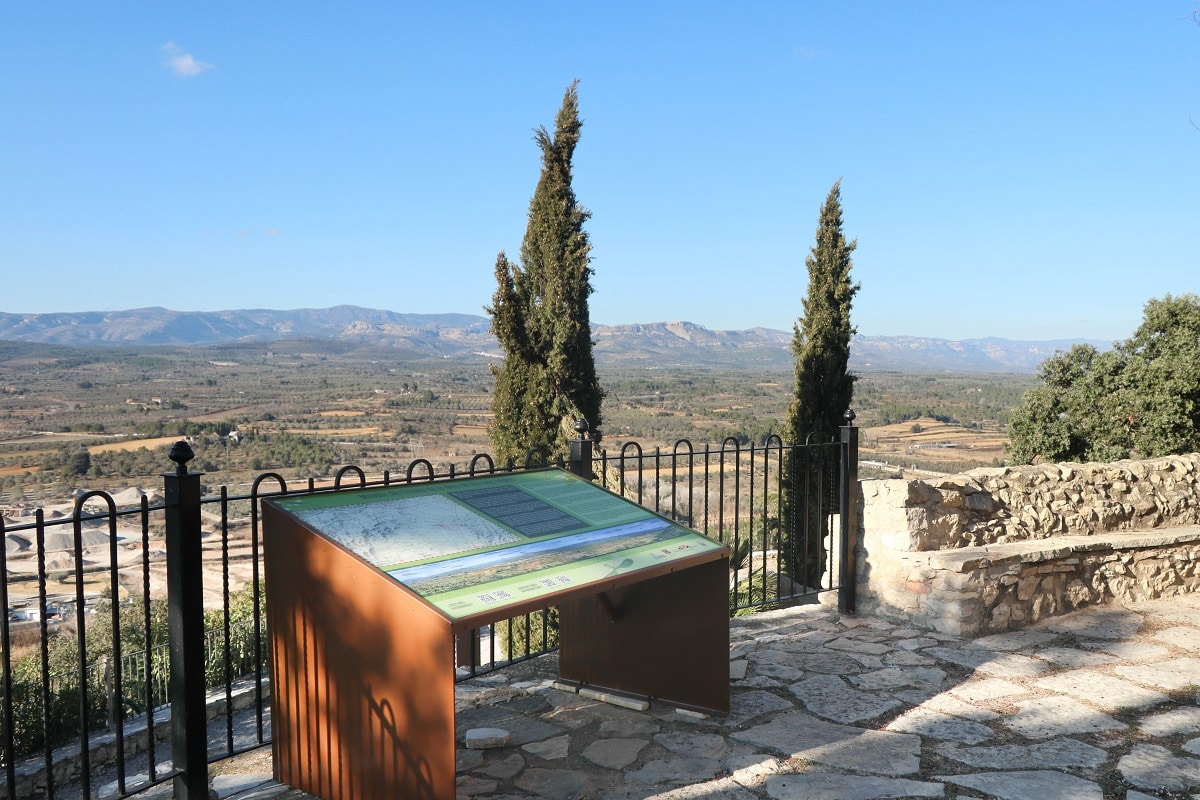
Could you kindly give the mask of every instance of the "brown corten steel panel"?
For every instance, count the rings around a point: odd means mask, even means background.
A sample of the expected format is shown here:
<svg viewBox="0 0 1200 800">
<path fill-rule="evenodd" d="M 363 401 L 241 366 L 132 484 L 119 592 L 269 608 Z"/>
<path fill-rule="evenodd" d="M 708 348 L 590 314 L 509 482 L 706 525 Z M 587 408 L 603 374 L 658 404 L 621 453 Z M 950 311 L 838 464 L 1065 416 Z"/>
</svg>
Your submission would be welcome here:
<svg viewBox="0 0 1200 800">
<path fill-rule="evenodd" d="M 728 580 L 728 557 L 688 567 L 613 591 L 560 604 L 560 676 L 566 680 L 604 689 L 661 700 L 692 709 L 728 714 L 730 706 Z"/>
<path fill-rule="evenodd" d="M 275 779 L 326 800 L 414 799 L 419 800 L 451 800 L 455 799 L 454 696 L 453 640 L 448 621 L 389 576 L 312 532 L 268 501 L 263 504 L 267 612 L 272 654 L 272 718 Z"/>
</svg>

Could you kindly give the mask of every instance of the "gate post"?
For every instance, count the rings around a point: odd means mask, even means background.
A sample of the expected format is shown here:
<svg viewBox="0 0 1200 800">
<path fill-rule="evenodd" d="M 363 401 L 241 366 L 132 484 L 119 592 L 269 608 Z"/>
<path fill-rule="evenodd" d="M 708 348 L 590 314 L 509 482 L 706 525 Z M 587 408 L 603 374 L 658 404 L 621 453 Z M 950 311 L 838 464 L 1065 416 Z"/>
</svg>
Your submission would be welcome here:
<svg viewBox="0 0 1200 800">
<path fill-rule="evenodd" d="M 569 463 L 569 471 L 589 481 L 594 480 L 594 474 L 592 466 L 593 452 L 593 440 L 587 435 L 589 428 L 586 419 L 580 418 L 575 421 L 574 429 L 578 434 L 578 438 L 570 442 Z"/>
<path fill-rule="evenodd" d="M 169 641 L 170 660 L 169 693 L 171 709 L 172 757 L 176 772 L 172 795 L 179 800 L 208 800 L 207 734 L 201 530 L 201 473 L 189 473 L 187 464 L 195 455 L 185 440 L 172 446 L 168 456 L 177 466 L 175 473 L 164 473 Z"/>
<path fill-rule="evenodd" d="M 856 612 L 858 525 L 857 515 L 858 503 L 858 462 L 859 430 L 852 424 L 856 414 L 849 408 L 844 415 L 846 424 L 840 428 L 841 454 L 840 487 L 840 504 L 839 511 L 841 532 L 838 605 L 839 611 L 852 614 Z"/>
</svg>

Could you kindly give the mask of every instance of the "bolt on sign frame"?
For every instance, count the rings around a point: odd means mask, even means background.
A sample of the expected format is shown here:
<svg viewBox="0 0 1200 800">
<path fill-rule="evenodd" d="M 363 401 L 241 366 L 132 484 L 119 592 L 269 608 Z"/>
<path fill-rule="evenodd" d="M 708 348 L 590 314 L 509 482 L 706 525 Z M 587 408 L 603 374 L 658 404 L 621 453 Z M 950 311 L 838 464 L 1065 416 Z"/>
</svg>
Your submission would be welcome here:
<svg viewBox="0 0 1200 800">
<path fill-rule="evenodd" d="M 560 679 L 575 685 L 662 701 L 690 710 L 729 712 L 728 548 L 568 472 L 552 469 L 263 500 L 268 627 L 271 643 L 273 748 L 276 779 L 327 800 L 397 797 L 448 800 L 455 798 L 454 639 L 480 627 L 553 604 L 560 609 Z"/>
</svg>

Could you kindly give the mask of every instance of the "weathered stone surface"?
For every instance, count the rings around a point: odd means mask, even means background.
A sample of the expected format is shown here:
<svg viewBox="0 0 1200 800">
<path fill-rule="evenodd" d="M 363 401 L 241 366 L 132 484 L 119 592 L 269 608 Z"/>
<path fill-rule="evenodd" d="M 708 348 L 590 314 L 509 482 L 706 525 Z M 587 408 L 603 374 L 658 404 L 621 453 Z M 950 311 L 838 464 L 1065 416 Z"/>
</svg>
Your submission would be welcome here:
<svg viewBox="0 0 1200 800">
<path fill-rule="evenodd" d="M 765 782 L 766 778 L 779 772 L 781 763 L 778 758 L 760 752 L 755 748 L 745 743 L 732 742 L 732 750 L 724 760 L 724 766 L 729 772 L 732 779 L 742 786 L 758 788 Z"/>
<path fill-rule="evenodd" d="M 540 768 L 529 768 L 515 782 L 518 787 L 547 800 L 584 800 L 595 795 L 596 787 L 595 781 L 585 773 L 572 770 L 556 770 Z"/>
<path fill-rule="evenodd" d="M 886 778 L 814 772 L 806 772 L 798 774 L 773 776 L 767 779 L 766 788 L 768 796 L 774 800 L 882 800 L 886 798 L 943 798 L 945 789 L 944 784 L 896 778 Z"/>
<path fill-rule="evenodd" d="M 656 787 L 651 795 L 647 795 L 645 790 L 633 790 L 627 793 L 623 792 L 615 795 L 609 795 L 605 800 L 642 800 L 647 797 L 656 800 L 712 800 L 717 797 L 726 800 L 757 800 L 757 795 L 745 788 L 730 776 L 697 784 L 684 786 L 664 791 Z"/>
<path fill-rule="evenodd" d="M 922 651 L 945 661 L 974 669 L 1001 678 L 1020 678 L 1035 677 L 1047 671 L 1049 667 L 1047 663 L 1024 655 L 1012 653 L 998 653 L 988 650 L 972 650 L 937 647 Z"/>
<path fill-rule="evenodd" d="M 1183 657 L 1151 664 L 1120 666 L 1113 670 L 1114 674 L 1145 685 L 1158 687 L 1167 690 L 1179 690 L 1200 684 L 1200 659 L 1192 657 Z"/>
<path fill-rule="evenodd" d="M 733 691 L 731 695 L 731 711 L 729 717 L 731 724 L 739 725 L 766 714 L 793 708 L 792 704 L 778 695 L 762 690 L 751 690 L 747 691 Z"/>
<path fill-rule="evenodd" d="M 1169 649 L 1149 642 L 1144 639 L 1131 639 L 1124 641 L 1086 641 L 1081 643 L 1082 647 L 1099 650 L 1124 660 L 1131 661 L 1157 660 L 1167 657 L 1170 653 Z"/>
<path fill-rule="evenodd" d="M 849 655 L 837 653 L 792 653 L 779 650 L 763 649 L 751 656 L 751 660 L 759 664 L 772 663 L 805 671 L 827 674 L 856 674 L 866 671 L 862 664 Z"/>
<path fill-rule="evenodd" d="M 479 750 L 456 749 L 456 771 L 461 772 L 470 771 L 481 765 L 484 761 L 485 757 L 483 752 Z"/>
<path fill-rule="evenodd" d="M 913 734 L 968 744 L 977 744 L 992 738 L 993 734 L 990 728 L 979 723 L 935 711 L 918 708 L 901 715 L 886 726 L 886 730 Z"/>
<path fill-rule="evenodd" d="M 601 723 L 599 730 L 600 734 L 605 737 L 626 738 L 649 735 L 658 732 L 662 725 L 653 719 L 641 714 L 632 714 L 615 719 L 606 720 Z"/>
<path fill-rule="evenodd" d="M 488 764 L 476 770 L 481 774 L 503 780 L 511 779 L 527 766 L 525 760 L 519 753 L 513 753 L 504 758 Z"/>
<path fill-rule="evenodd" d="M 902 649 L 912 651 L 931 646 L 936 646 L 940 642 L 936 639 L 925 637 L 918 637 L 900 640 L 895 644 Z"/>
<path fill-rule="evenodd" d="M 801 679 L 804 675 L 804 671 L 794 666 L 790 665 L 771 663 L 760 663 L 755 665 L 754 670 L 754 677 L 768 677 L 784 681 L 795 681 Z"/>
<path fill-rule="evenodd" d="M 831 675 L 818 675 L 791 685 L 789 689 L 800 699 L 808 710 L 817 715 L 841 723 L 858 722 L 875 718 L 901 704 L 897 700 L 853 689 L 841 678 Z"/>
<path fill-rule="evenodd" d="M 899 666 L 926 666 L 935 664 L 936 660 L 919 654 L 918 652 L 902 651 L 894 651 L 883 658 L 883 662 L 888 665 Z"/>
<path fill-rule="evenodd" d="M 581 754 L 585 759 L 599 766 L 611 769 L 622 769 L 635 762 L 639 753 L 649 742 L 643 739 L 615 739 L 600 739 L 589 744 Z"/>
<path fill-rule="evenodd" d="M 894 667 L 866 673 L 854 676 L 850 676 L 849 681 L 857 688 L 870 691 L 899 688 L 913 685 L 914 679 L 904 671 Z"/>
<path fill-rule="evenodd" d="M 968 701 L 980 702 L 1029 693 L 1027 688 L 1019 684 L 997 678 L 986 678 L 984 679 L 974 679 L 949 689 L 950 693 Z"/>
<path fill-rule="evenodd" d="M 945 746 L 939 750 L 945 757 L 972 766 L 997 770 L 1008 769 L 1048 769 L 1077 767 L 1094 768 L 1104 764 L 1108 757 L 1107 751 L 1070 738 L 1064 738 L 1032 745 L 1009 745 L 982 747 Z"/>
<path fill-rule="evenodd" d="M 1161 737 L 1200 732 L 1200 707 L 1192 706 L 1176 709 L 1142 719 L 1139 724 L 1140 729 L 1147 735 Z"/>
<path fill-rule="evenodd" d="M 1046 690 L 1070 695 L 1107 710 L 1132 707 L 1141 708 L 1167 702 L 1170 698 L 1162 693 L 1139 686 L 1135 683 L 1093 670 L 1080 669 L 1037 680 L 1034 685 Z"/>
<path fill-rule="evenodd" d="M 667 732 L 654 735 L 654 741 L 669 751 L 681 755 L 700 758 L 719 759 L 725 756 L 727 749 L 726 741 L 723 737 L 713 734 L 678 732 Z"/>
<path fill-rule="evenodd" d="M 1142 618 L 1121 608 L 1089 608 L 1060 618 L 1049 620 L 1039 625 L 1040 629 L 1060 633 L 1092 638 L 1113 640 L 1130 638 L 1136 635 L 1142 624 Z"/>
<path fill-rule="evenodd" d="M 798 758 L 838 767 L 853 763 L 856 771 L 884 775 L 905 775 L 917 772 L 919 768 L 920 738 L 913 735 L 871 730 L 826 722 L 808 714 L 798 711 L 783 715 L 766 724 L 732 734 L 733 739 L 754 744 Z"/>
<path fill-rule="evenodd" d="M 738 688 L 748 688 L 763 689 L 776 688 L 784 685 L 781 681 L 774 678 L 760 675 L 757 675 L 738 682 Z M 794 678 L 788 680 L 794 680 Z"/>
<path fill-rule="evenodd" d="M 1038 650 L 1032 653 L 1033 656 L 1049 662 L 1059 667 L 1074 669 L 1111 664 L 1120 661 L 1117 657 L 1105 653 L 1086 651 L 1072 648 L 1060 647 L 1052 647 Z"/>
<path fill-rule="evenodd" d="M 928 711 L 935 711 L 978 722 L 986 722 L 999 719 L 1001 715 L 995 711 L 977 706 L 946 692 L 942 692 L 921 703 L 917 708 Z"/>
<path fill-rule="evenodd" d="M 1153 637 L 1158 640 L 1187 650 L 1200 651 L 1200 629 L 1188 626 L 1180 626 L 1154 632 Z"/>
<path fill-rule="evenodd" d="M 828 642 L 824 646 L 829 649 L 853 653 L 879 655 L 891 651 L 891 646 L 883 643 L 877 643 L 855 638 L 843 637 Z"/>
<path fill-rule="evenodd" d="M 511 738 L 511 732 L 501 728 L 492 728 L 476 728 L 468 729 L 464 734 L 464 744 L 469 749 L 482 749 L 503 747 L 507 745 Z"/>
<path fill-rule="evenodd" d="M 641 768 L 627 773 L 628 780 L 650 785 L 668 783 L 694 783 L 711 779 L 721 770 L 720 762 L 712 759 L 682 757 L 669 759 L 650 761 Z"/>
<path fill-rule="evenodd" d="M 544 760 L 559 760 L 564 758 L 568 755 L 570 740 L 570 735 L 562 735 L 539 742 L 534 742 L 522 745 L 521 749 Z"/>
<path fill-rule="evenodd" d="M 470 775 L 462 775 L 456 777 L 456 794 L 462 796 L 471 797 L 494 793 L 498 787 L 498 782 L 495 780 L 485 779 Z"/>
<path fill-rule="evenodd" d="M 516 746 L 545 739 L 564 732 L 564 727 L 544 721 L 540 717 L 552 708 L 546 697 L 540 696 L 512 700 L 497 706 L 487 706 L 463 711 L 458 716 L 457 727 L 461 730 L 473 728 L 500 728 L 510 732 L 509 745 Z M 574 698 L 583 704 L 593 703 L 585 700 L 580 701 L 577 695 L 551 691 L 548 696 Z"/>
<path fill-rule="evenodd" d="M 979 637 L 967 643 L 966 647 L 970 648 L 1000 651 L 1009 651 L 1046 643 L 1059 638 L 1057 634 L 1046 631 L 1028 629 L 1019 631 L 1012 631 Z"/>
<path fill-rule="evenodd" d="M 1165 788 L 1174 791 L 1181 791 L 1200 786 L 1200 759 L 1177 757 L 1165 748 L 1157 745 L 1138 744 L 1133 746 L 1129 753 L 1118 761 L 1118 768 L 1127 781 L 1139 787 L 1149 789 Z"/>
<path fill-rule="evenodd" d="M 1015 702 L 1019 712 L 1003 721 L 1005 725 L 1030 739 L 1044 739 L 1056 736 L 1065 736 L 1074 734 L 1127 729 L 1126 725 L 1092 708 L 1066 697 L 1047 697 Z"/>
<path fill-rule="evenodd" d="M 1098 784 L 1056 771 L 1034 770 L 1019 772 L 989 772 L 964 775 L 939 776 L 935 779 L 984 792 L 987 796 L 999 800 L 1028 800 L 1032 798 L 1062 800 L 1104 800 L 1103 790 Z"/>
</svg>

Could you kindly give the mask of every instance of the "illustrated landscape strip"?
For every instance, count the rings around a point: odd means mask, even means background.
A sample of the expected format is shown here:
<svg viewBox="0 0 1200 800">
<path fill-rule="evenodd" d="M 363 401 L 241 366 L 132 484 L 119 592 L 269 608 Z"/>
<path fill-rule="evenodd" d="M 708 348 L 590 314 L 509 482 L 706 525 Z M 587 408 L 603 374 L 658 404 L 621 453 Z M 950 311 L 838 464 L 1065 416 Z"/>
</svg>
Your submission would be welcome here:
<svg viewBox="0 0 1200 800">
<path fill-rule="evenodd" d="M 627 548 L 679 536 L 681 529 L 664 520 L 652 517 L 638 522 L 557 538 L 535 541 L 525 544 L 388 571 L 391 576 L 423 596 L 441 593 L 527 573 L 538 568 L 555 568 L 584 559 L 601 556 Z"/>
<path fill-rule="evenodd" d="M 635 544 L 629 538 L 614 541 L 621 546 L 612 552 L 580 560 L 572 560 L 564 565 L 529 569 L 504 578 L 469 583 L 459 588 L 426 595 L 425 599 L 454 619 L 488 611 L 495 611 L 517 603 L 552 595 L 565 589 L 580 586 L 715 549 L 722 546 L 702 536 L 672 526 L 657 532 L 663 535 L 648 543 Z"/>
</svg>

